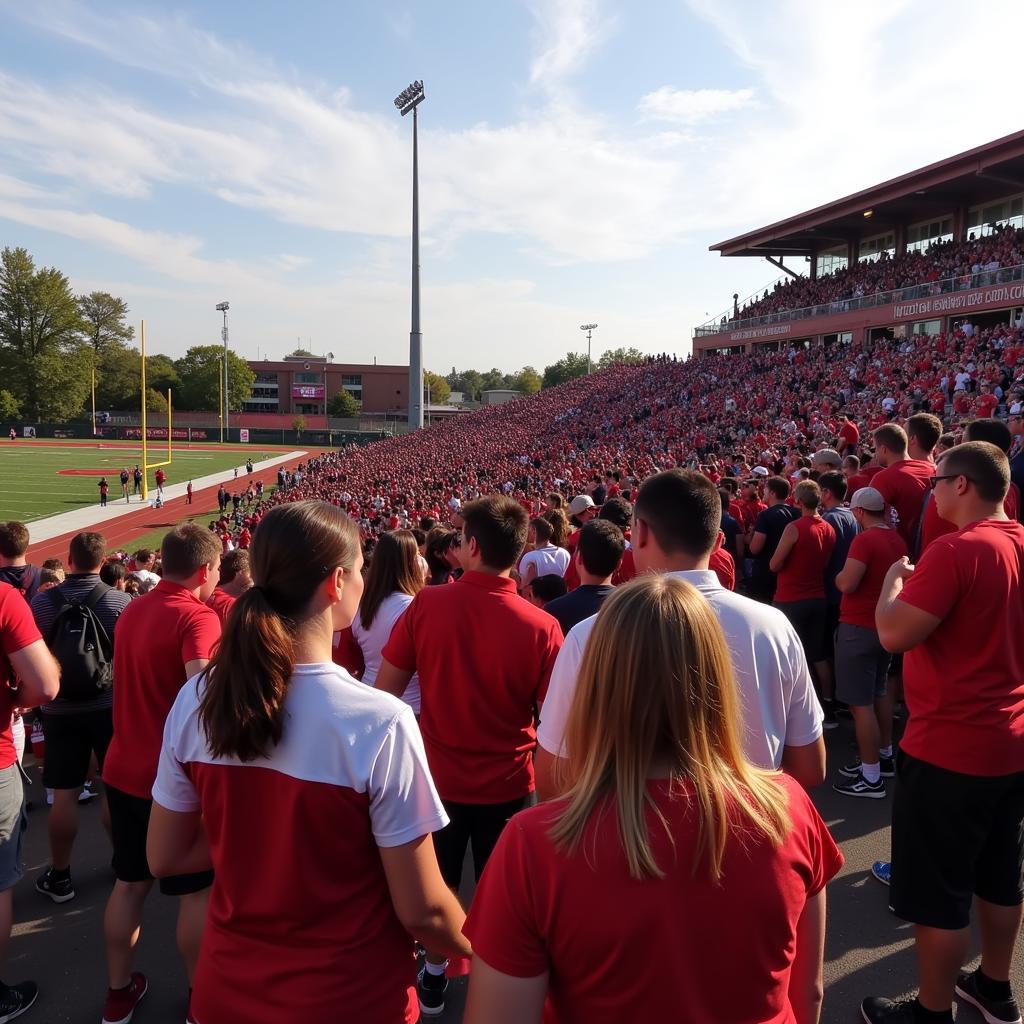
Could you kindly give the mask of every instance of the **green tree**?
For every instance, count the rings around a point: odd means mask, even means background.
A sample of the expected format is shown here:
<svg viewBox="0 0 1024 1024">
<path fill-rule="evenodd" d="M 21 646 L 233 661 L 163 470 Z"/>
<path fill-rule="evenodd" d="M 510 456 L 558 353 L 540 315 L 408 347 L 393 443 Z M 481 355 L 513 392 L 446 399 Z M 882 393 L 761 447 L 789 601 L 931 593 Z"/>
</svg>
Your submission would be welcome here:
<svg viewBox="0 0 1024 1024">
<path fill-rule="evenodd" d="M 96 291 L 78 297 L 78 306 L 85 325 L 85 334 L 98 357 L 109 347 L 115 345 L 124 346 L 133 339 L 135 329 L 127 323 L 128 306 L 124 301 L 105 292 Z"/>
<path fill-rule="evenodd" d="M 20 404 L 13 394 L 9 391 L 5 389 L 0 389 L 0 420 L 15 420 L 20 418 Z"/>
<path fill-rule="evenodd" d="M 458 375 L 458 380 L 457 385 L 452 385 L 453 390 L 459 390 L 463 392 L 464 398 L 468 401 L 479 401 L 481 392 L 483 388 L 483 378 L 481 374 L 474 370 L 469 370 Z"/>
<path fill-rule="evenodd" d="M 509 389 L 511 386 L 511 378 L 499 369 L 495 367 L 483 374 L 481 390 L 498 390 Z"/>
<path fill-rule="evenodd" d="M 147 385 L 163 393 L 170 389 L 177 395 L 181 385 L 181 379 L 174 360 L 164 354 L 155 354 L 146 356 L 146 365 Z M 176 405 L 178 399 L 172 395 L 172 399 Z M 135 352 L 136 360 L 139 352 Z"/>
<path fill-rule="evenodd" d="M 308 350 L 303 348 L 298 348 L 287 355 L 289 356 L 285 358 L 300 357 L 315 359 L 321 358 Z"/>
<path fill-rule="evenodd" d="M 168 409 L 166 395 L 152 388 L 147 388 L 147 392 L 146 409 L 148 417 L 163 417 L 165 422 Z M 166 425 L 157 422 L 149 422 L 147 426 L 155 426 Z M 135 406 L 138 407 L 137 401 Z"/>
<path fill-rule="evenodd" d="M 90 389 L 91 361 L 83 350 L 84 322 L 76 299 L 65 276 L 55 267 L 36 269 L 32 258 L 25 248 L 5 248 L 0 255 L 0 370 L 26 414 L 38 420 L 57 418 L 64 419 L 81 412 Z"/>
<path fill-rule="evenodd" d="M 512 387 L 526 395 L 531 395 L 537 393 L 541 388 L 543 384 L 542 378 L 533 367 L 528 365 L 524 367 L 514 379 Z"/>
<path fill-rule="evenodd" d="M 616 364 L 637 365 L 641 364 L 646 360 L 647 356 L 637 348 L 633 347 L 627 348 L 621 347 L 616 349 L 605 351 L 597 362 L 598 368 L 605 369 Z"/>
<path fill-rule="evenodd" d="M 430 403 L 434 405 L 442 405 L 448 402 L 452 390 L 447 380 L 439 375 L 430 371 L 424 371 L 424 396 L 425 400 L 429 392 Z"/>
<path fill-rule="evenodd" d="M 307 421 L 303 416 L 299 415 L 292 420 L 292 427 L 296 432 L 297 439 L 307 429 Z"/>
<path fill-rule="evenodd" d="M 588 360 L 585 354 L 569 352 L 564 358 L 545 368 L 543 376 L 543 388 L 552 387 L 587 374 L 588 366 Z"/>
<path fill-rule="evenodd" d="M 353 397 L 349 391 L 342 389 L 329 400 L 327 407 L 328 414 L 333 417 L 344 418 L 355 418 L 359 416 L 361 411 L 361 403 Z"/>
<path fill-rule="evenodd" d="M 215 410 L 219 408 L 223 350 L 219 345 L 203 345 L 189 348 L 185 355 L 173 364 L 180 378 L 180 383 L 175 404 L 178 408 L 193 410 Z M 234 353 L 228 351 L 228 374 L 229 410 L 241 411 L 244 403 L 249 400 L 255 375 L 246 361 Z"/>
</svg>

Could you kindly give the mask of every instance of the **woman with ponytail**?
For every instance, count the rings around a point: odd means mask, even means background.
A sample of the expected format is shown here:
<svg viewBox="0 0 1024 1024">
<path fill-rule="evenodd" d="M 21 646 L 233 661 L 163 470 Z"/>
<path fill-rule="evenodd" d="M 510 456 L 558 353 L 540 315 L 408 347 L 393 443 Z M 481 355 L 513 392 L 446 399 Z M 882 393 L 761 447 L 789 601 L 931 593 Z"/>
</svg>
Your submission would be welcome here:
<svg viewBox="0 0 1024 1024">
<path fill-rule="evenodd" d="M 332 634 L 351 625 L 363 590 L 359 530 L 343 511 L 325 502 L 303 501 L 275 507 L 261 521 L 250 550 L 254 586 L 236 600 L 217 651 L 204 672 L 186 683 L 167 719 L 149 832 L 148 857 L 154 875 L 178 874 L 213 865 L 216 875 L 191 1004 L 195 1024 L 278 1024 L 282 1021 L 345 1019 L 373 1024 L 408 1024 L 416 1019 L 414 938 L 459 957 L 470 951 L 460 932 L 464 914 L 439 874 L 430 834 L 448 823 L 433 785 L 411 708 L 395 698 L 356 681 L 330 659 Z"/>
</svg>

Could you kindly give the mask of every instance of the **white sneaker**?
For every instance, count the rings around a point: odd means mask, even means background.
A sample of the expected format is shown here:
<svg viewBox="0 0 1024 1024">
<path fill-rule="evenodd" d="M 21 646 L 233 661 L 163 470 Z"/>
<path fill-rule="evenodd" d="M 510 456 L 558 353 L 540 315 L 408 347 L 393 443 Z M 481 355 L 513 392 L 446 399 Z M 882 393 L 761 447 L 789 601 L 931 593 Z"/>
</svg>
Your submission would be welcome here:
<svg viewBox="0 0 1024 1024">
<path fill-rule="evenodd" d="M 98 792 L 94 790 L 92 781 L 88 780 L 84 785 L 78 796 L 78 803 L 84 804 L 99 796 Z"/>
</svg>

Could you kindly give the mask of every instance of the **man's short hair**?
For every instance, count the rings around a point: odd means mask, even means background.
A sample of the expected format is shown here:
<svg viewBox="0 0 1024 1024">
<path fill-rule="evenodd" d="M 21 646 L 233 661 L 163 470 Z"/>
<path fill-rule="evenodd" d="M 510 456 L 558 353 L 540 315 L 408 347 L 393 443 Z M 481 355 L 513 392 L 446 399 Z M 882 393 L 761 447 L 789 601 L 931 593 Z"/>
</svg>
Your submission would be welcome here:
<svg viewBox="0 0 1024 1024">
<path fill-rule="evenodd" d="M 717 489 L 709 478 L 696 471 L 673 469 L 648 477 L 640 487 L 636 500 L 635 511 L 636 518 L 646 523 L 651 530 L 659 547 L 667 554 L 680 552 L 696 558 L 709 554 L 714 548 L 720 530 L 722 507 Z"/>
<path fill-rule="evenodd" d="M 942 449 L 944 451 L 948 450 L 956 445 L 956 438 L 954 433 L 950 432 L 946 432 L 941 435 L 937 447 Z"/>
<path fill-rule="evenodd" d="M 843 460 L 843 466 L 849 468 L 856 470 L 860 470 L 860 458 L 856 455 L 846 455 Z"/>
<path fill-rule="evenodd" d="M 877 428 L 873 435 L 876 445 L 883 445 L 888 449 L 898 455 L 905 455 L 908 445 L 908 438 L 904 429 L 897 424 L 887 423 Z"/>
<path fill-rule="evenodd" d="M 1009 489 L 1010 477 L 1009 462 L 1005 453 L 995 445 L 986 441 L 968 441 L 954 447 L 941 457 L 939 475 L 963 475 L 971 481 L 981 499 L 986 502 L 996 503 L 1004 500 Z"/>
<path fill-rule="evenodd" d="M 915 413 L 907 420 L 906 431 L 909 438 L 914 438 L 922 449 L 928 453 L 932 452 L 936 446 L 943 432 L 943 426 L 941 420 L 932 413 Z"/>
<path fill-rule="evenodd" d="M 628 529 L 632 518 L 632 506 L 629 501 L 619 495 L 607 500 L 602 506 L 598 518 L 612 523 L 622 530 Z"/>
<path fill-rule="evenodd" d="M 220 565 L 220 584 L 230 583 L 240 574 L 250 572 L 250 560 L 249 551 L 245 549 L 236 549 L 223 554 Z"/>
<path fill-rule="evenodd" d="M 24 555 L 29 545 L 29 532 L 26 526 L 19 521 L 9 521 L 0 524 L 0 556 L 7 558 L 17 558 Z"/>
<path fill-rule="evenodd" d="M 553 528 L 550 522 L 542 517 L 536 517 L 530 520 L 530 526 L 534 530 L 538 543 L 545 545 L 549 542 L 553 533 Z"/>
<path fill-rule="evenodd" d="M 556 574 L 546 574 L 534 578 L 529 585 L 534 597 L 546 603 L 563 596 L 567 593 L 567 584 L 564 578 Z"/>
<path fill-rule="evenodd" d="M 189 579 L 204 565 L 212 565 L 218 562 L 222 553 L 222 545 L 218 538 L 207 529 L 191 523 L 186 523 L 176 527 L 166 534 L 162 542 L 160 555 L 164 575 L 171 579 L 180 581 Z"/>
<path fill-rule="evenodd" d="M 842 502 L 845 500 L 848 489 L 848 483 L 844 474 L 839 471 L 831 471 L 822 474 L 818 479 L 818 484 L 822 491 L 828 491 L 837 501 Z"/>
<path fill-rule="evenodd" d="M 141 548 L 136 551 L 134 557 L 136 563 L 144 563 L 150 560 L 154 553 L 149 548 Z"/>
<path fill-rule="evenodd" d="M 765 485 L 767 490 L 780 501 L 784 501 L 790 496 L 791 488 L 789 482 L 784 478 L 780 476 L 773 476 L 768 478 Z"/>
<path fill-rule="evenodd" d="M 106 546 L 105 538 L 99 532 L 81 532 L 73 537 L 69 545 L 69 556 L 77 571 L 81 572 L 88 571 L 97 572 L 105 560 Z"/>
<path fill-rule="evenodd" d="M 588 521 L 581 529 L 577 548 L 583 568 L 591 575 L 602 578 L 612 575 L 619 568 L 625 549 L 625 540 L 622 530 L 612 522 L 600 519 Z"/>
<path fill-rule="evenodd" d="M 986 441 L 993 444 L 1004 452 L 1008 453 L 1012 443 L 1012 435 L 1008 425 L 1001 420 L 993 418 L 982 418 L 969 422 L 966 426 L 964 432 L 964 441 Z"/>
<path fill-rule="evenodd" d="M 838 452 L 831 448 L 824 448 L 814 453 L 811 460 L 812 466 L 817 468 L 827 466 L 838 468 L 842 465 L 842 458 Z"/>
<path fill-rule="evenodd" d="M 477 541 L 483 563 L 493 569 L 504 570 L 516 565 L 526 543 L 529 521 L 526 511 L 515 499 L 499 495 L 490 495 L 465 505 L 462 510 L 463 528 L 466 537 Z"/>
<path fill-rule="evenodd" d="M 803 507 L 815 509 L 818 508 L 821 502 L 821 490 L 818 484 L 812 480 L 802 480 L 795 485 L 793 497 L 796 503 Z"/>
</svg>

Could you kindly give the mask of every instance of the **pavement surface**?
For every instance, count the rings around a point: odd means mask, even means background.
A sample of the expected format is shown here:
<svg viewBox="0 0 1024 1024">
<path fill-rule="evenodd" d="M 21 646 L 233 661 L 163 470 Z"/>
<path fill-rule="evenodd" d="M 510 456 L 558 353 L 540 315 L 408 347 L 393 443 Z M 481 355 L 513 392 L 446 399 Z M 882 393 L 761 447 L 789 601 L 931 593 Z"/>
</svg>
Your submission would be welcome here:
<svg viewBox="0 0 1024 1024">
<path fill-rule="evenodd" d="M 77 899 L 58 907 L 32 889 L 35 877 L 47 867 L 46 808 L 38 769 L 31 769 L 33 784 L 28 794 L 33 801 L 25 847 L 27 873 L 15 892 L 15 929 L 3 978 L 10 983 L 30 978 L 38 982 L 41 992 L 34 1008 L 21 1019 L 49 1024 L 99 1024 L 106 985 L 102 930 L 102 912 L 112 884 L 108 842 L 101 826 L 99 799 L 81 808 L 81 829 L 75 850 L 73 870 Z M 815 792 L 815 801 L 847 858 L 843 871 L 829 886 L 823 1022 L 843 1024 L 860 1021 L 859 1002 L 866 995 L 900 996 L 916 989 L 912 929 L 887 910 L 887 889 L 870 876 L 871 863 L 888 856 L 891 796 L 883 800 L 852 799 L 837 795 L 829 788 L 837 767 L 851 759 L 852 727 L 848 721 L 828 735 L 830 779 Z M 150 895 L 136 966 L 148 975 L 150 989 L 132 1024 L 179 1024 L 185 1019 L 187 984 L 174 941 L 175 901 L 154 892 Z M 447 1024 L 461 1023 L 467 978 L 451 982 L 446 1012 L 434 1020 Z M 1019 944 L 1011 981 L 1018 998 L 1024 995 L 1024 960 Z M 982 1018 L 971 1006 L 961 1006 L 956 1019 L 963 1024 L 980 1024 Z M 975 935 L 971 966 L 976 965 L 978 943 Z M 471 896 L 471 885 L 464 887 L 463 898 Z M 343 1007 L 336 1020 L 347 1020 Z"/>
</svg>

